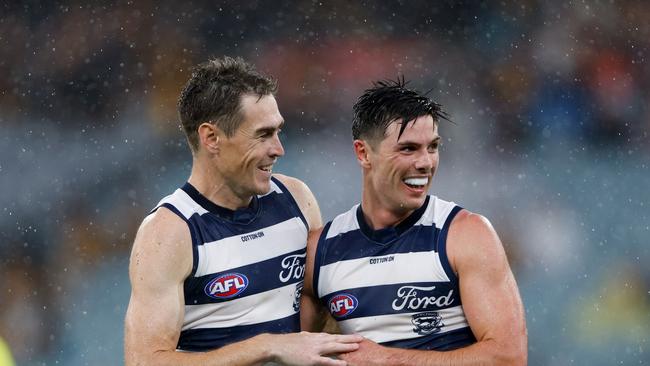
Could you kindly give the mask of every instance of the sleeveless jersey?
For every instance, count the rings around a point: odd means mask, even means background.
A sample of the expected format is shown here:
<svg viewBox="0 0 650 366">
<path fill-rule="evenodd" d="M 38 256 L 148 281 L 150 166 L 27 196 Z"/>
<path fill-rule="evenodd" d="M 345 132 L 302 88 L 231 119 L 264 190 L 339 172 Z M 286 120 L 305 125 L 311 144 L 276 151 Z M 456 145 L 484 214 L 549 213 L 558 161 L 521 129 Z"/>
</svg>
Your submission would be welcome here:
<svg viewBox="0 0 650 366">
<path fill-rule="evenodd" d="M 183 219 L 190 229 L 193 253 L 193 271 L 184 282 L 184 317 L 177 349 L 191 351 L 206 351 L 249 338 L 261 333 L 287 333 L 300 331 L 299 300 L 303 282 L 308 228 L 306 221 L 293 197 L 281 182 L 272 177 L 270 193 L 254 197 L 249 207 L 233 211 L 219 206 L 210 201 L 188 183 L 160 201 L 156 207 L 166 207 Z"/>
<path fill-rule="evenodd" d="M 450 223 L 461 208 L 453 203 L 441 200 L 434 196 L 428 196 L 424 204 L 396 227 L 374 230 L 366 223 L 360 205 L 338 216 L 325 226 L 317 245 L 313 286 L 316 295 L 337 321 L 343 333 L 357 333 L 376 342 L 387 346 L 411 349 L 453 350 L 476 342 L 466 320 L 462 306 L 457 277 L 450 266 L 446 253 L 446 239 Z"/>
</svg>

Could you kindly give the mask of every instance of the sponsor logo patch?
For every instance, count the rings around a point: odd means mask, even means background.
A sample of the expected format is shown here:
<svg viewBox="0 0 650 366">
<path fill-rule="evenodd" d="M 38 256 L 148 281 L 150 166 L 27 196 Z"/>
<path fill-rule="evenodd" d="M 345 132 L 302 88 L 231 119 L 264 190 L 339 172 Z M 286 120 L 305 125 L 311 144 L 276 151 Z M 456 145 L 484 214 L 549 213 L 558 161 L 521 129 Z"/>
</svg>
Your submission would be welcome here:
<svg viewBox="0 0 650 366">
<path fill-rule="evenodd" d="M 349 315 L 357 308 L 358 304 L 358 300 L 353 295 L 349 294 L 342 293 L 334 296 L 329 300 L 329 310 L 333 317 L 338 319 L 343 318 Z"/>
<path fill-rule="evenodd" d="M 302 280 L 304 277 L 305 266 L 305 262 L 306 254 L 305 253 L 299 254 L 290 255 L 282 259 L 281 264 L 282 270 L 279 274 L 279 278 L 281 282 L 286 283 L 291 279 Z"/>
<path fill-rule="evenodd" d="M 243 292 L 247 287 L 249 283 L 248 279 L 245 275 L 237 273 L 227 273 L 211 280 L 204 288 L 204 292 L 209 296 L 216 299 L 226 299 L 234 297 Z"/>
</svg>

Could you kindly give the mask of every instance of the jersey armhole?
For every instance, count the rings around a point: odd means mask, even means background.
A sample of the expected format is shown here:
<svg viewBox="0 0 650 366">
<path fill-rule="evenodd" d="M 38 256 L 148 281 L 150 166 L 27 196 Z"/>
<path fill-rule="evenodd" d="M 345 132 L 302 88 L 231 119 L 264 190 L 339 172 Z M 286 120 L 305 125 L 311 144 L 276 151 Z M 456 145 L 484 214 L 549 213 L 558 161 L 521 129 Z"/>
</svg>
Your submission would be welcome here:
<svg viewBox="0 0 650 366">
<path fill-rule="evenodd" d="M 154 213 L 158 208 L 163 207 L 168 209 L 182 219 L 187 225 L 189 229 L 191 237 L 192 253 L 192 268 L 191 272 L 187 278 L 194 277 L 197 270 L 198 264 L 198 250 L 197 245 L 198 241 L 198 237 L 193 226 L 189 221 L 176 207 L 169 203 L 163 203 L 151 210 L 150 214 Z"/>
<path fill-rule="evenodd" d="M 283 194 L 286 194 L 289 201 L 290 201 L 292 209 L 297 213 L 305 226 L 308 233 L 310 229 L 306 219 L 295 199 L 291 193 L 281 181 L 275 177 L 272 176 L 271 179 L 281 190 Z"/>
<path fill-rule="evenodd" d="M 312 286 L 313 291 L 316 298 L 320 298 L 318 286 L 319 280 L 320 269 L 325 252 L 325 240 L 330 227 L 332 222 L 330 220 L 324 227 L 318 239 L 317 244 L 314 261 L 314 266 L 312 280 L 313 281 Z"/>
<path fill-rule="evenodd" d="M 458 279 L 456 274 L 453 270 L 449 262 L 447 251 L 447 240 L 449 228 L 454 218 L 463 208 L 455 205 L 447 217 L 439 235 L 436 245 L 440 260 L 442 266 L 450 281 L 457 282 Z"/>
</svg>

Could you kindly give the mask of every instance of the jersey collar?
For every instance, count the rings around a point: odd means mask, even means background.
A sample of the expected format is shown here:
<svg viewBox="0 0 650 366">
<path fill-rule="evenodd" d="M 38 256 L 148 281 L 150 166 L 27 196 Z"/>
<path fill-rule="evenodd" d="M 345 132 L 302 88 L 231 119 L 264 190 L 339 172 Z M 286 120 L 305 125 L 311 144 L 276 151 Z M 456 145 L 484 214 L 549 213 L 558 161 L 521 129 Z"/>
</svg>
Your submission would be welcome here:
<svg viewBox="0 0 650 366">
<path fill-rule="evenodd" d="M 429 202 L 430 196 L 427 195 L 423 205 L 410 214 L 409 216 L 397 225 L 377 230 L 373 230 L 366 221 L 363 212 L 361 204 L 358 206 L 356 214 L 360 229 L 362 233 L 372 240 L 384 244 L 386 244 L 399 237 L 403 233 L 413 226 L 422 216 L 426 210 Z"/>
<path fill-rule="evenodd" d="M 180 188 L 185 192 L 196 202 L 208 211 L 214 214 L 220 218 L 228 221 L 245 224 L 251 222 L 256 217 L 259 206 L 258 197 L 254 195 L 249 205 L 246 207 L 233 210 L 217 205 L 199 192 L 195 187 L 188 182 L 187 182 Z"/>
</svg>

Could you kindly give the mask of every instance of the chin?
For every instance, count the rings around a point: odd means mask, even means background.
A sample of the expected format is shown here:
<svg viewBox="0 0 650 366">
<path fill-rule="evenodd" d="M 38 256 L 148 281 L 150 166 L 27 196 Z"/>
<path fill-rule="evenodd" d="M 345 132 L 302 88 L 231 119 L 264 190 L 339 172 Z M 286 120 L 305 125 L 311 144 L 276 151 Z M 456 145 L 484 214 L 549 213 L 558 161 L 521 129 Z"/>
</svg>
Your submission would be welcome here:
<svg viewBox="0 0 650 366">
<path fill-rule="evenodd" d="M 254 188 L 256 196 L 257 195 L 263 195 L 268 193 L 271 189 L 270 178 L 268 181 L 262 182 L 257 182 L 257 183 Z"/>
<path fill-rule="evenodd" d="M 426 194 L 421 195 L 423 196 L 417 197 L 408 197 L 403 201 L 404 203 L 405 208 L 409 209 L 410 210 L 415 210 L 421 207 L 424 203 L 427 196 Z"/>
</svg>

